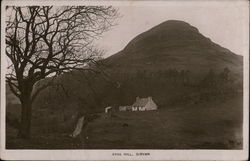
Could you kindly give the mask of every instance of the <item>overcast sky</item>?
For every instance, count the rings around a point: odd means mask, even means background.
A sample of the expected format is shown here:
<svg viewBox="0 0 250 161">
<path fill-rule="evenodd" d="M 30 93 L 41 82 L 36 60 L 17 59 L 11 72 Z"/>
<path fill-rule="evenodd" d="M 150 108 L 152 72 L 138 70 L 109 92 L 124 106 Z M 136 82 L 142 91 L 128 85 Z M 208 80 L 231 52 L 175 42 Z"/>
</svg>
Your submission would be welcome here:
<svg viewBox="0 0 250 161">
<path fill-rule="evenodd" d="M 124 4 L 116 6 L 119 10 L 121 17 L 117 21 L 118 25 L 113 27 L 110 31 L 106 32 L 97 42 L 98 46 L 102 48 L 106 51 L 106 57 L 116 53 L 124 48 L 130 40 L 131 41 L 135 36 L 167 20 L 182 20 L 197 28 L 203 35 L 210 38 L 214 42 L 228 49 L 237 54 L 242 55 L 248 54 L 248 5 L 242 1 L 237 2 L 233 1 L 228 2 L 226 1 L 218 2 L 214 1 L 206 2 L 197 2 L 193 3 L 189 2 L 185 3 L 182 0 L 180 4 L 175 1 L 171 1 L 164 3 L 156 3 L 152 4 L 144 3 L 139 3 Z"/>
</svg>

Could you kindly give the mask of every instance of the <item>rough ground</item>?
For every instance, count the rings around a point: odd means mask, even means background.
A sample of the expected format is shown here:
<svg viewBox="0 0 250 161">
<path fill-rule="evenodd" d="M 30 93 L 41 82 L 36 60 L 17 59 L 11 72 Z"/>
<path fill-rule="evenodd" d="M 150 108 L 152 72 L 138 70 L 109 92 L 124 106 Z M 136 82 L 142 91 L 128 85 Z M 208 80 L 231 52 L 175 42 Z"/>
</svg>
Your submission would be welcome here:
<svg viewBox="0 0 250 161">
<path fill-rule="evenodd" d="M 128 149 L 201 149 L 242 149 L 242 97 L 237 97 L 239 98 L 230 99 L 225 102 L 221 102 L 192 105 L 160 109 L 158 111 L 136 112 L 124 112 L 114 113 L 112 117 L 107 117 L 103 114 L 98 118 L 88 124 L 84 129 L 81 135 L 74 139 L 70 138 L 67 133 L 56 132 L 44 134 L 38 129 L 33 129 L 32 139 L 28 141 L 17 139 L 15 138 L 16 132 L 15 130 L 7 126 L 7 148 L 12 149 L 18 148 L 27 149 Z"/>
</svg>

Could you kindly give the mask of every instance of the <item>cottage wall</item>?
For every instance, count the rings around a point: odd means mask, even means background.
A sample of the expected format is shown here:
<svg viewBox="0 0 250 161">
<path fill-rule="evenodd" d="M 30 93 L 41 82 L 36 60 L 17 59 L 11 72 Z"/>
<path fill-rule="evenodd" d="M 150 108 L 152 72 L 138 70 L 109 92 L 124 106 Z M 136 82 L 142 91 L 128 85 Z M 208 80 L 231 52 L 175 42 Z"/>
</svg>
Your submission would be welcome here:
<svg viewBox="0 0 250 161">
<path fill-rule="evenodd" d="M 133 106 L 132 109 L 132 111 L 137 111 L 138 109 L 138 107 Z"/>
<path fill-rule="evenodd" d="M 146 109 L 146 107 L 139 107 L 139 111 L 145 111 Z"/>
<path fill-rule="evenodd" d="M 125 106 L 120 106 L 119 109 L 119 111 L 126 111 L 127 109 L 127 107 Z"/>
<path fill-rule="evenodd" d="M 133 110 L 131 106 L 119 106 L 119 111 L 132 111 Z"/>
</svg>

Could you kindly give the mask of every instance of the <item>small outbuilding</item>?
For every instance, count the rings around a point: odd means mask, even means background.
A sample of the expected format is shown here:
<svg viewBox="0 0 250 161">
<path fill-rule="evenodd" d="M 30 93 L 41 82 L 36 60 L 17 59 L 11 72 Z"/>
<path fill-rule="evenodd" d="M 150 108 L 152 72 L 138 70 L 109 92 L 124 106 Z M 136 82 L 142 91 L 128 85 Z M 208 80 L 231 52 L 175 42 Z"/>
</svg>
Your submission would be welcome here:
<svg viewBox="0 0 250 161">
<path fill-rule="evenodd" d="M 132 107 L 130 106 L 119 106 L 119 111 L 132 111 Z"/>
<path fill-rule="evenodd" d="M 109 106 L 105 108 L 105 113 L 110 113 L 112 109 L 112 108 L 113 107 Z"/>
</svg>

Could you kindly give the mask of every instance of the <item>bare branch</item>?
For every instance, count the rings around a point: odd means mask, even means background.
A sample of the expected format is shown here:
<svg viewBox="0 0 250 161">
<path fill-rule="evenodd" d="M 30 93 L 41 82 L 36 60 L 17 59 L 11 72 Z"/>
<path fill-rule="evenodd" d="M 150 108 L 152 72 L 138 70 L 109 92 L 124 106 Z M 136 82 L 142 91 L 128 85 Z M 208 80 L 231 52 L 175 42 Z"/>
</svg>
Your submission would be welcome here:
<svg viewBox="0 0 250 161">
<path fill-rule="evenodd" d="M 101 56 L 101 52 L 93 48 L 93 41 L 110 28 L 117 17 L 117 10 L 110 6 L 65 6 L 61 7 L 45 6 L 29 6 L 27 7 L 15 6 L 7 8 L 11 12 L 6 20 L 6 54 L 11 62 L 9 69 L 12 72 L 6 76 L 6 80 L 9 84 L 12 92 L 20 98 L 23 93 L 32 93 L 31 102 L 33 101 L 41 91 L 51 85 L 53 81 L 33 92 L 31 92 L 34 84 L 47 77 L 55 77 L 60 74 L 74 70 L 91 70 L 100 73 L 99 68 L 91 68 L 87 66 L 99 60 Z"/>
</svg>

